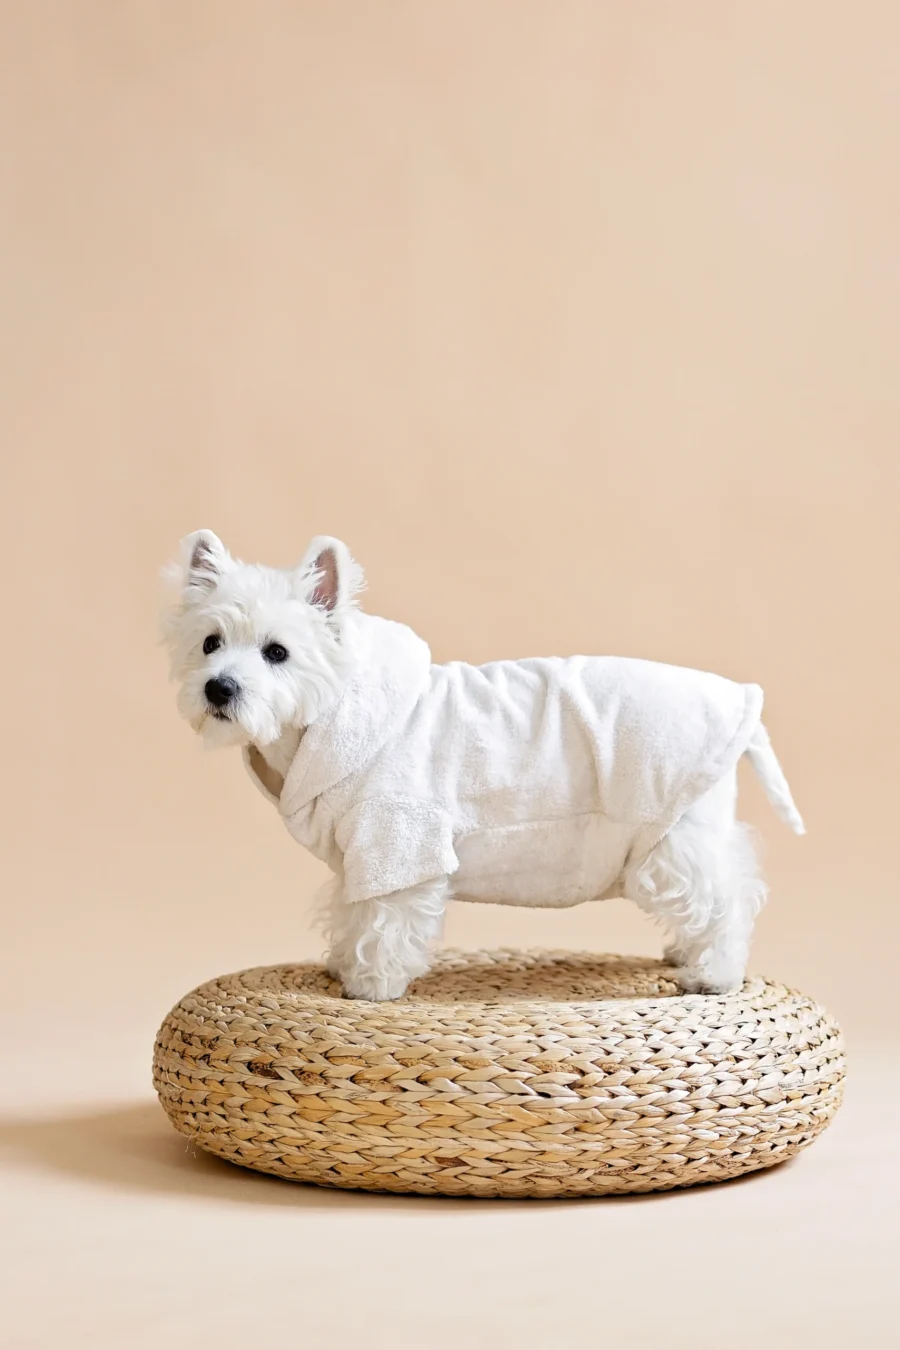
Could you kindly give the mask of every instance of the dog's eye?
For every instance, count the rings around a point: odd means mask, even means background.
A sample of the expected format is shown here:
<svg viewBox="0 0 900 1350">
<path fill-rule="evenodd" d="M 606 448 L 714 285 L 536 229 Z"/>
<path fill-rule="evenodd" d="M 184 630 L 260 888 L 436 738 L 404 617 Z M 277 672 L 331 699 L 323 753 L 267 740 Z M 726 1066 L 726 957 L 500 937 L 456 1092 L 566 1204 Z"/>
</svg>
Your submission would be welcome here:
<svg viewBox="0 0 900 1350">
<path fill-rule="evenodd" d="M 221 645 L 221 639 L 216 634 L 210 634 L 204 639 L 203 646 L 203 650 L 204 654 L 208 655 L 218 650 Z"/>
<path fill-rule="evenodd" d="M 288 658 L 288 652 L 284 646 L 276 642 L 272 642 L 263 648 L 262 654 L 267 661 L 272 664 L 278 664 L 282 663 Z"/>
</svg>

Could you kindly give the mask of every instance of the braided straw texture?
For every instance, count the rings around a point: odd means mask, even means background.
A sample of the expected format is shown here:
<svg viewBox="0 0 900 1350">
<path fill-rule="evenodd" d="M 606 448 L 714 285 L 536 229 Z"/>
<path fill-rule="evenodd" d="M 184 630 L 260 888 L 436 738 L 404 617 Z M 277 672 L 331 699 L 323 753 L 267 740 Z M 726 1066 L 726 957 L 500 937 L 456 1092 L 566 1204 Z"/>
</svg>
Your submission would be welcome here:
<svg viewBox="0 0 900 1350">
<path fill-rule="evenodd" d="M 447 952 L 402 1000 L 385 1004 L 346 1000 L 322 967 L 310 964 L 253 969 L 211 981 L 184 998 L 164 1021 L 155 1046 L 154 1085 L 174 1127 L 201 1147 L 231 1162 L 292 1179 L 337 1187 L 448 1195 L 556 1197 L 658 1190 L 724 1179 L 782 1162 L 810 1143 L 830 1121 L 841 1101 L 845 1065 L 840 1031 L 832 1017 L 805 996 L 757 977 L 732 996 L 681 995 L 666 965 L 647 959 L 555 952 Z"/>
</svg>

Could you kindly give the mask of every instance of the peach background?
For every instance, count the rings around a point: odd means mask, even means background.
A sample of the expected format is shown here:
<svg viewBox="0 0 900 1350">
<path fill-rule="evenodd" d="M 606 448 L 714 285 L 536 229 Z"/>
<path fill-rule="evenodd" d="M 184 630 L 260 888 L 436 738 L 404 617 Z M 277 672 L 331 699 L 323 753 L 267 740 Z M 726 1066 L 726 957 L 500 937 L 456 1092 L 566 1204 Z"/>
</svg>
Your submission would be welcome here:
<svg viewBox="0 0 900 1350">
<path fill-rule="evenodd" d="M 897 1303 L 889 1247 L 897 1235 L 896 837 L 897 785 L 900 216 L 900 12 L 890 3 L 551 0 L 102 3 L 3 5 L 0 51 L 0 222 L 4 750 L 3 1141 L 7 1148 L 3 1347 L 240 1346 L 286 1337 L 314 1346 L 574 1345 L 693 1346 L 889 1344 Z M 156 575 L 182 533 L 209 524 L 244 557 L 288 564 L 316 531 L 341 534 L 369 571 L 369 607 L 413 623 L 443 660 L 597 649 L 710 667 L 767 688 L 767 720 L 810 832 L 798 842 L 772 816 L 748 776 L 743 811 L 766 832 L 773 898 L 759 925 L 753 964 L 828 1001 L 847 1029 L 853 1074 L 843 1114 L 817 1147 L 779 1172 L 723 1188 L 630 1203 L 482 1205 L 331 1195 L 254 1177 L 186 1152 L 151 1099 L 148 1062 L 156 1023 L 184 990 L 219 971 L 315 953 L 305 914 L 320 875 L 246 781 L 236 756 L 204 755 L 176 713 L 155 633 Z M 632 908 L 619 903 L 554 915 L 459 908 L 447 936 L 461 944 L 533 943 L 658 952 L 658 936 Z"/>
</svg>

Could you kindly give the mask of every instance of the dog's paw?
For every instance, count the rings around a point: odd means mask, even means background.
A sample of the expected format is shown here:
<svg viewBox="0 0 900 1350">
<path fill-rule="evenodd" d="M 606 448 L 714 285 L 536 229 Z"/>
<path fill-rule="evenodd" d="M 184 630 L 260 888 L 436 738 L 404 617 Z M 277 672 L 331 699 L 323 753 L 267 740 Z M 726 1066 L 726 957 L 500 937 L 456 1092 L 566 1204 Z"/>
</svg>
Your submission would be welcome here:
<svg viewBox="0 0 900 1350">
<path fill-rule="evenodd" d="M 378 976 L 367 973 L 355 973 L 342 977 L 344 997 L 349 999 L 376 1002 L 392 1001 L 404 995 L 410 981 L 405 977 L 392 977 Z"/>
<path fill-rule="evenodd" d="M 688 967 L 677 970 L 675 977 L 683 992 L 710 995 L 719 995 L 737 992 L 743 985 L 743 973 L 730 970 L 708 970 L 701 967 Z"/>
</svg>

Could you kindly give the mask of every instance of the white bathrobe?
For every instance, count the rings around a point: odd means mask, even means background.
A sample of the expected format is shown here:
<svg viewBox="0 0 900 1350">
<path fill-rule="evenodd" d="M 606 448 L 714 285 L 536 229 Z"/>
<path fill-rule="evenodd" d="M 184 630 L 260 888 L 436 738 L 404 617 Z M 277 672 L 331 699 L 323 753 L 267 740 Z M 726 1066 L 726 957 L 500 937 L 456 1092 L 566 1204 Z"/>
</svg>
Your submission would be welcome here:
<svg viewBox="0 0 900 1350">
<path fill-rule="evenodd" d="M 646 661 L 606 657 L 504 661 L 477 667 L 462 663 L 432 665 L 427 645 L 404 625 L 357 613 L 346 632 L 359 660 L 358 672 L 333 709 L 305 732 L 278 799 L 260 781 L 258 751 L 246 751 L 247 765 L 258 786 L 277 806 L 291 835 L 343 877 L 345 896 L 351 902 L 380 897 L 446 874 L 458 899 L 560 908 L 619 894 L 625 862 L 642 860 L 696 800 L 733 769 L 760 721 L 762 690 L 713 675 Z"/>
</svg>

